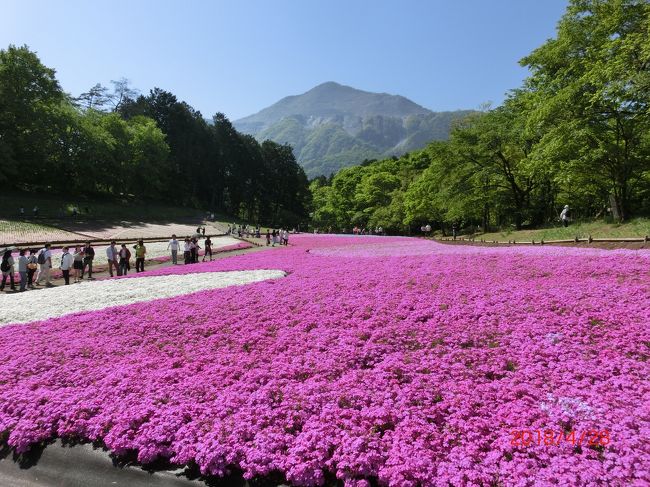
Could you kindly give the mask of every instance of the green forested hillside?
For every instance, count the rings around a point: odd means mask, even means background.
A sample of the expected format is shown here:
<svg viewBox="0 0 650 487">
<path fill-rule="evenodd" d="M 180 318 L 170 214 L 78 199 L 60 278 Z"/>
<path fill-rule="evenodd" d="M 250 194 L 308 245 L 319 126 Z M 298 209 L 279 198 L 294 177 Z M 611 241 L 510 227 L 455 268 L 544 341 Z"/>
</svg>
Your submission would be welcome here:
<svg viewBox="0 0 650 487">
<path fill-rule="evenodd" d="M 473 229 L 508 228 L 519 229 L 557 223 L 563 205 L 570 205 L 570 219 L 625 221 L 637 216 L 650 216 L 650 3 L 639 0 L 589 2 L 573 0 L 558 26 L 557 37 L 548 41 L 520 62 L 531 71 L 522 87 L 512 91 L 503 105 L 492 110 L 470 114 L 452 129 L 449 140 L 432 143 L 425 149 L 404 156 L 344 169 L 331 178 L 318 178 L 312 182 L 314 224 L 320 228 L 382 227 L 393 232 L 413 232 L 428 223 L 439 228 L 456 223 Z"/>
<path fill-rule="evenodd" d="M 341 168 L 356 165 L 367 159 L 403 154 L 408 151 L 420 149 L 433 140 L 444 140 L 448 137 L 451 125 L 471 112 L 467 111 L 434 113 L 401 96 L 367 92 L 328 81 L 301 95 L 287 97 L 254 115 L 234 122 L 237 129 L 253 135 L 259 140 L 271 140 L 292 145 L 297 158 L 309 176 L 328 175 Z"/>
<path fill-rule="evenodd" d="M 294 224 L 306 221 L 309 195 L 306 175 L 296 161 L 291 147 L 268 141 L 259 142 L 251 136 L 237 132 L 227 118 L 218 112 L 209 125 L 200 113 L 168 92 L 155 87 L 146 95 L 137 96 L 125 80 L 115 82 L 113 91 L 98 84 L 76 98 L 66 94 L 56 78 L 54 70 L 43 65 L 35 53 L 26 46 L 12 46 L 0 51 L 0 181 L 6 194 L 10 190 L 79 197 L 95 200 L 129 201 L 136 205 L 159 200 L 178 205 L 204 209 L 260 222 Z M 274 192 L 267 191 L 270 184 Z"/>
</svg>

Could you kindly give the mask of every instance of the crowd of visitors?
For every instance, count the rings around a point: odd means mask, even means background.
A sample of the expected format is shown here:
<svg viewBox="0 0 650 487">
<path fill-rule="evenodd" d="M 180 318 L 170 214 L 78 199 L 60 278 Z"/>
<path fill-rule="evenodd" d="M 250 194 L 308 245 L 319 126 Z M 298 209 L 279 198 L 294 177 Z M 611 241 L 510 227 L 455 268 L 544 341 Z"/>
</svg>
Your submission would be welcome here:
<svg viewBox="0 0 650 487">
<path fill-rule="evenodd" d="M 2 274 L 1 292 L 8 283 L 12 291 L 23 291 L 41 286 L 52 287 L 52 271 L 54 264 L 51 244 L 47 242 L 42 249 L 18 249 L 18 258 L 14 258 L 15 250 L 7 249 L 3 252 L 0 267 Z M 84 246 L 63 247 L 58 262 L 58 268 L 61 272 L 65 285 L 69 285 L 72 277 L 74 283 L 82 282 L 86 278 L 93 281 L 93 262 L 96 254 L 91 241 L 87 241 Z M 117 241 L 112 241 L 106 249 L 107 269 L 110 277 L 127 275 L 131 270 L 131 259 L 135 256 L 135 269 L 137 273 L 144 272 L 147 250 L 141 238 L 130 250 L 125 242 L 118 247 Z M 198 263 L 201 249 L 198 239 L 203 238 L 203 252 L 202 262 L 213 260 L 212 241 L 210 235 L 206 236 L 205 227 L 198 227 L 194 236 L 179 240 L 174 233 L 169 241 L 167 248 L 170 253 L 173 266 L 179 264 L 179 253 L 182 247 L 184 265 Z M 251 237 L 262 238 L 260 226 L 237 225 L 233 224 L 228 226 L 228 234 L 240 237 Z M 286 229 L 272 230 L 266 231 L 266 245 L 288 245 L 290 231 Z M 16 265 L 20 281 L 16 281 Z"/>
</svg>

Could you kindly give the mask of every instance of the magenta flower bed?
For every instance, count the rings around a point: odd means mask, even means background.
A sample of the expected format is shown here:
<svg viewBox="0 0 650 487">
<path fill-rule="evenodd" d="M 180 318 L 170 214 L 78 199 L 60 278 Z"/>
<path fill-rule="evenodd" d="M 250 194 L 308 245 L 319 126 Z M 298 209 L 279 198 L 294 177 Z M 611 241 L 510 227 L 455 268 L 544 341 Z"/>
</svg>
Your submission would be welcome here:
<svg viewBox="0 0 650 487">
<path fill-rule="evenodd" d="M 136 450 L 141 463 L 164 457 L 177 464 L 197 463 L 203 472 L 223 476 L 236 466 L 248 478 L 280 472 L 294 485 L 321 485 L 333 474 L 348 485 L 367 485 L 369 480 L 384 485 L 644 485 L 650 477 L 649 416 L 650 378 L 650 254 L 646 251 L 604 251 L 551 248 L 502 249 L 448 246 L 412 239 L 293 236 L 292 247 L 252 253 L 209 263 L 158 269 L 148 275 L 197 272 L 221 270 L 281 269 L 290 273 L 283 279 L 154 301 L 0 329 L 0 427 L 9 445 L 22 452 L 38 441 L 60 436 L 102 441 L 118 455 Z M 563 435 L 559 445 L 511 444 L 517 432 L 541 430 Z M 606 445 L 576 445 L 581 433 L 591 430 L 608 433 Z"/>
</svg>

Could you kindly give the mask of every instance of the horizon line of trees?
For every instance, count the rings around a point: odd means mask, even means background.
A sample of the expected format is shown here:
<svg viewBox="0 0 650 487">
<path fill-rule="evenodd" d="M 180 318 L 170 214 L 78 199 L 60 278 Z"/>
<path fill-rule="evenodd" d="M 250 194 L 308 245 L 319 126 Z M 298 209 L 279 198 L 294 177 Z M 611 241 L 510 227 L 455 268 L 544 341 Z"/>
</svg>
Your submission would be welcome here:
<svg viewBox="0 0 650 487">
<path fill-rule="evenodd" d="M 381 161 L 367 161 L 360 166 L 344 169 L 328 178 L 321 177 L 311 181 L 313 225 L 321 228 L 349 229 L 354 226 L 372 228 L 380 226 L 394 233 L 409 233 L 428 223 L 443 228 L 458 223 L 483 228 L 512 226 L 518 229 L 554 222 L 565 204 L 570 205 L 572 218 L 608 216 L 617 221 L 650 214 L 650 3 L 645 0 L 572 0 L 558 25 L 556 38 L 549 40 L 519 62 L 530 69 L 530 74 L 521 87 L 511 91 L 502 106 L 469 115 L 453 128 L 448 141 L 433 143 L 421 151 Z"/>
<path fill-rule="evenodd" d="M 6 188 L 74 195 L 102 195 L 143 200 L 176 201 L 183 205 L 227 214 L 253 222 L 274 225 L 294 226 L 306 222 L 310 198 L 307 176 L 297 162 L 290 146 L 267 141 L 260 143 L 251 136 L 239 133 L 223 113 L 216 113 L 209 124 L 201 113 L 169 92 L 156 87 L 146 95 L 138 95 L 125 78 L 112 82 L 112 89 L 98 84 L 76 98 L 64 93 L 52 69 L 43 65 L 36 54 L 27 47 L 11 45 L 0 51 L 0 183 Z"/>
</svg>

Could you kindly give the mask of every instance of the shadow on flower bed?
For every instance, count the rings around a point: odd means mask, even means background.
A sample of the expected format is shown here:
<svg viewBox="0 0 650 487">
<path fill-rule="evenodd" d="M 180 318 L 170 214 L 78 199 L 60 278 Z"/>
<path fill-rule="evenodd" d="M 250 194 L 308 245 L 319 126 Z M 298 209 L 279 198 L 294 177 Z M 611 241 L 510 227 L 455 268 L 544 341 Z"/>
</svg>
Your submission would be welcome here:
<svg viewBox="0 0 650 487">
<path fill-rule="evenodd" d="M 111 453 L 101 441 L 91 442 L 68 439 L 59 439 L 42 442 L 32 445 L 29 451 L 21 454 L 17 453 L 7 445 L 6 438 L 0 438 L 0 485 L 12 485 L 16 482 L 28 482 L 24 485 L 36 486 L 50 486 L 48 475 L 65 480 L 69 487 L 89 485 L 107 485 L 111 483 L 133 486 L 198 486 L 203 485 L 209 487 L 274 487 L 290 485 L 281 472 L 275 472 L 266 476 L 248 480 L 243 477 L 243 472 L 235 466 L 230 467 L 231 474 L 225 477 L 202 475 L 198 466 L 194 463 L 182 467 L 172 464 L 167 459 L 160 459 L 144 465 L 137 461 L 137 451 L 131 451 L 124 455 L 118 456 Z M 326 474 L 325 486 L 343 486 L 342 482 L 338 480 L 331 474 Z M 374 481 L 369 485 L 377 485 Z M 72 461 L 73 469 L 69 468 Z"/>
</svg>

